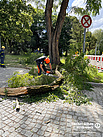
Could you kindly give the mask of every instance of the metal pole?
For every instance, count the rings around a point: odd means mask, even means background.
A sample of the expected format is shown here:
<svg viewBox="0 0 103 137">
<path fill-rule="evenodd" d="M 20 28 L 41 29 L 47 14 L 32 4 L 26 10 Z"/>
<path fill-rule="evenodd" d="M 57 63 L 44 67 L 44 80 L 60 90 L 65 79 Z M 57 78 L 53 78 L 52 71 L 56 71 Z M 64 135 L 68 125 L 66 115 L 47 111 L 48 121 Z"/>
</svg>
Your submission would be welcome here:
<svg viewBox="0 0 103 137">
<path fill-rule="evenodd" d="M 98 55 L 99 55 L 99 47 L 98 47 Z M 100 46 L 100 45 L 99 45 Z"/>
<path fill-rule="evenodd" d="M 1 65 L 1 33 L 0 35 L 0 67 Z"/>
<path fill-rule="evenodd" d="M 96 43 L 95 54 L 96 55 L 97 48 L 97 44 Z"/>
<path fill-rule="evenodd" d="M 85 40 L 86 32 L 86 28 L 84 28 L 84 37 L 83 48 L 83 53 L 85 53 Z"/>
</svg>

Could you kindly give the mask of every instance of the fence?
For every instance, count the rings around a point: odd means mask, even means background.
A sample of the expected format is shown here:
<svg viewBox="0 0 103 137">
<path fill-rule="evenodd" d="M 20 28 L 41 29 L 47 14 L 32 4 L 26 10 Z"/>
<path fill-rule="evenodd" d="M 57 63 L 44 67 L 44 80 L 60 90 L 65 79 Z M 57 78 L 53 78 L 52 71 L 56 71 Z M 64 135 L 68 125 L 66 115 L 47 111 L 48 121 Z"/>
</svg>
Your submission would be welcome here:
<svg viewBox="0 0 103 137">
<path fill-rule="evenodd" d="M 86 55 L 84 56 L 88 57 L 89 61 L 90 59 L 90 64 L 94 66 L 99 70 L 103 71 L 103 55 L 99 56 L 101 55 Z"/>
</svg>

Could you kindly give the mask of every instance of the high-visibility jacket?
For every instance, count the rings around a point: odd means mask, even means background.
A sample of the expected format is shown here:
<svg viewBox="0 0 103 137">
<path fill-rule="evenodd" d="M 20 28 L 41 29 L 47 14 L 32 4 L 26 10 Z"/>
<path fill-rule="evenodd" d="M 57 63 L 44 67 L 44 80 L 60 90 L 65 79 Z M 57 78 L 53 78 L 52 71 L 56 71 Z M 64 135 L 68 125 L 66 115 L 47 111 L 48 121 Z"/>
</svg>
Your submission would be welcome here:
<svg viewBox="0 0 103 137">
<path fill-rule="evenodd" d="M 5 58 L 4 50 L 1 50 L 0 54 L 1 52 L 1 58 L 5 59 L 3 58 Z"/>
<path fill-rule="evenodd" d="M 36 60 L 38 71 L 38 75 L 41 75 L 42 70 L 40 66 L 41 64 L 44 71 L 44 73 L 50 73 L 50 71 L 47 71 L 46 66 L 45 68 L 44 61 L 47 65 L 48 64 L 50 63 L 50 59 L 48 57 L 44 56 L 41 57 L 37 59 Z"/>
<path fill-rule="evenodd" d="M 2 48 L 0 51 L 0 65 L 3 66 L 4 66 L 4 61 L 5 57 L 4 50 Z"/>
</svg>

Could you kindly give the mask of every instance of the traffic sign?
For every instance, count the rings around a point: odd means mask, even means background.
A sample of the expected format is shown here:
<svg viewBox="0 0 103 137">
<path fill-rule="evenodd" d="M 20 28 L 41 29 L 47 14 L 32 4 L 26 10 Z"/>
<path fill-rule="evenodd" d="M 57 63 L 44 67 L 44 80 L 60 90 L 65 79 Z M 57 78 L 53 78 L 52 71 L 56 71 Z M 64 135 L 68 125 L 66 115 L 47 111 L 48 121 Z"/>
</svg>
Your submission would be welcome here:
<svg viewBox="0 0 103 137">
<path fill-rule="evenodd" d="M 81 20 L 81 23 L 84 28 L 89 28 L 92 22 L 92 20 L 90 16 L 86 15 L 84 15 Z"/>
</svg>

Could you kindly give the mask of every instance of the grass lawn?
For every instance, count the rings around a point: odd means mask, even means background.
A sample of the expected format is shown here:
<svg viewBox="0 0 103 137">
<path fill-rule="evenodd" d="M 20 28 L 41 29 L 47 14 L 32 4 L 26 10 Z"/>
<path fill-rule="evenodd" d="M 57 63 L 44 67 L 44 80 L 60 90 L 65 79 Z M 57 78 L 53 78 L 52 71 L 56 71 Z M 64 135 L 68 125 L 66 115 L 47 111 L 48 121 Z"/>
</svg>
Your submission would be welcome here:
<svg viewBox="0 0 103 137">
<path fill-rule="evenodd" d="M 31 55 L 6 55 L 5 58 L 5 64 L 6 66 L 15 67 L 35 67 L 33 68 L 37 69 L 36 63 L 34 61 L 34 65 L 26 65 L 20 64 L 20 59 L 24 59 L 25 57 L 25 59 L 29 57 Z M 97 75 L 96 73 L 93 72 L 95 71 L 88 71 L 87 69 L 87 71 L 90 76 L 90 81 L 93 82 L 103 83 L 103 72 L 99 73 L 97 71 Z M 60 59 L 63 64 L 65 64 L 65 57 L 63 57 Z"/>
<path fill-rule="evenodd" d="M 26 58 L 24 56 L 16 55 L 6 55 L 5 58 L 5 65 L 7 66 L 16 67 L 14 66 L 18 67 L 22 65 L 19 63 L 19 58 Z"/>
<path fill-rule="evenodd" d="M 101 73 L 98 73 L 98 75 L 101 79 L 101 83 L 103 83 L 103 72 L 99 72 Z"/>
<path fill-rule="evenodd" d="M 29 57 L 29 55 L 6 55 L 5 58 L 5 65 L 11 67 L 28 67 L 26 66 L 31 67 L 36 67 L 35 62 L 34 65 L 26 65 L 20 64 L 20 59 L 25 59 Z"/>
</svg>

